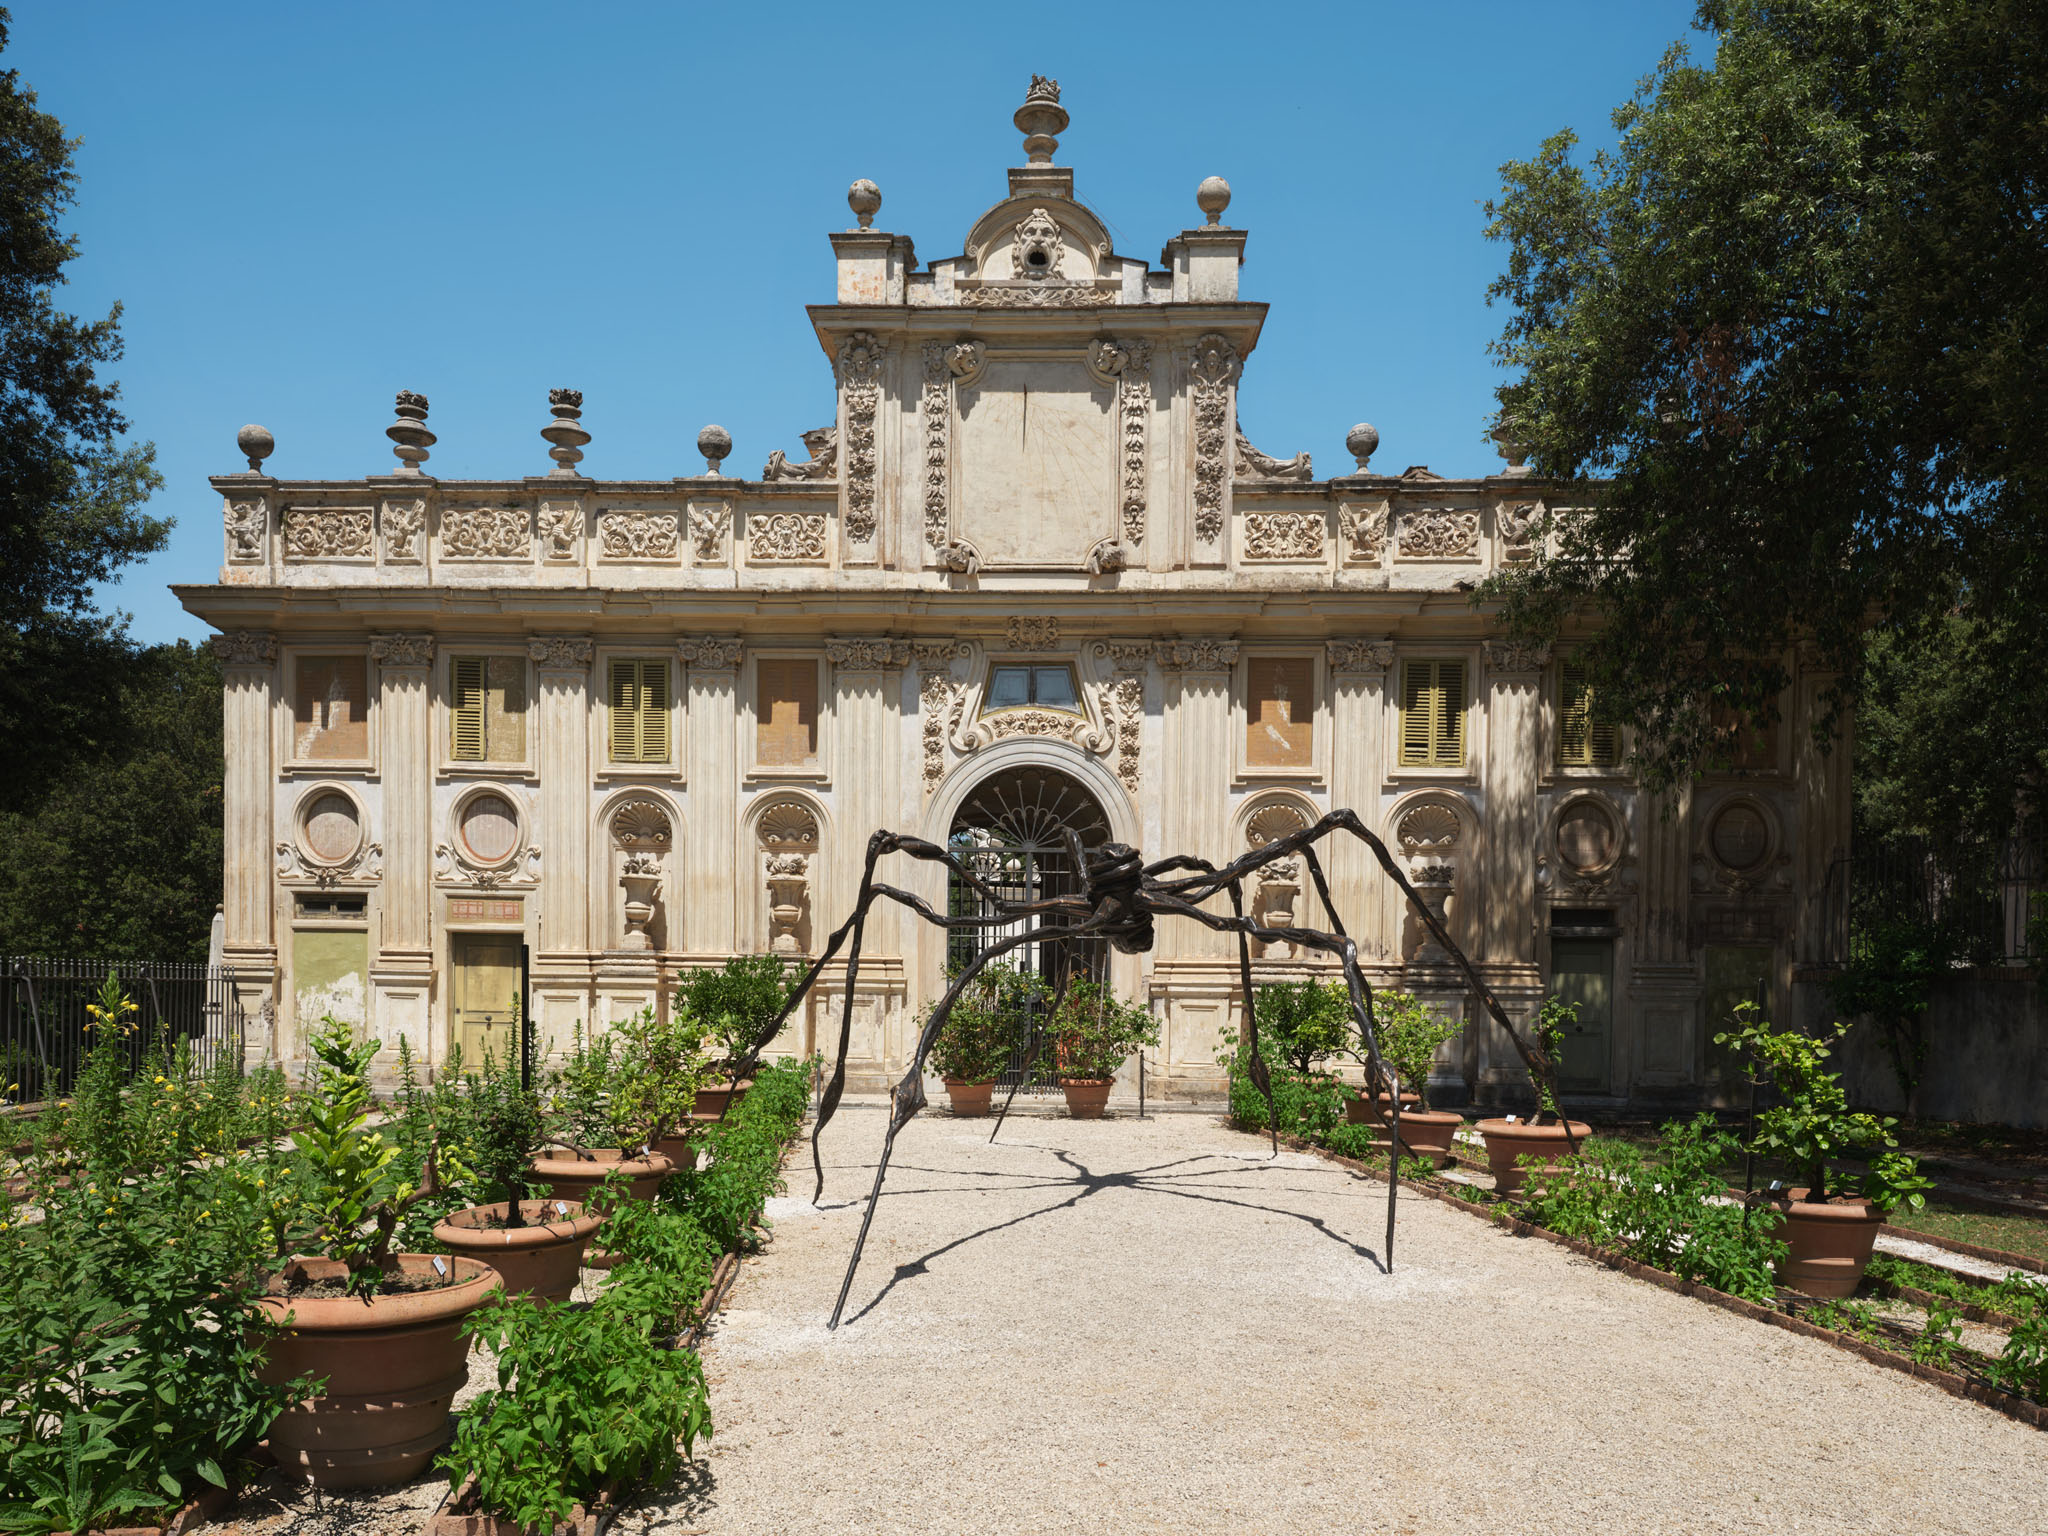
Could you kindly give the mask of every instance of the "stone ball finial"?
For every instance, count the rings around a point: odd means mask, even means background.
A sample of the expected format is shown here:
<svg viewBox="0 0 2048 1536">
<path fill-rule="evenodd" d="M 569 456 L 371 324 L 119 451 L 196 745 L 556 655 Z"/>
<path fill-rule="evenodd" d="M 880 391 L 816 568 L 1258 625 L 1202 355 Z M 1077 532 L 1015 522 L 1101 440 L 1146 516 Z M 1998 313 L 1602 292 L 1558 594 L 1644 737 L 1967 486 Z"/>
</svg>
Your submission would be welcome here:
<svg viewBox="0 0 2048 1536">
<path fill-rule="evenodd" d="M 1197 188 L 1196 199 L 1198 206 L 1205 215 L 1207 224 L 1214 226 L 1219 224 L 1222 214 L 1230 204 L 1232 193 L 1229 183 L 1221 176 L 1211 176 L 1204 179 Z"/>
<path fill-rule="evenodd" d="M 267 428 L 256 424 L 246 424 L 239 430 L 236 439 L 238 447 L 247 459 L 249 473 L 263 474 L 262 461 L 274 453 L 275 443 L 273 435 Z"/>
<path fill-rule="evenodd" d="M 714 477 L 719 476 L 721 462 L 732 453 L 732 440 L 730 434 L 721 426 L 714 424 L 702 428 L 697 438 L 697 448 L 707 461 L 707 475 Z"/>
<path fill-rule="evenodd" d="M 876 183 L 866 178 L 859 178 L 852 183 L 847 194 L 848 205 L 855 214 L 860 228 L 871 229 L 874 217 L 882 204 L 882 195 Z"/>
<path fill-rule="evenodd" d="M 1369 423 L 1360 423 L 1353 426 L 1346 435 L 1345 445 L 1355 458 L 1357 470 L 1362 473 L 1367 470 L 1371 456 L 1379 446 L 1380 436 L 1376 428 Z"/>
</svg>

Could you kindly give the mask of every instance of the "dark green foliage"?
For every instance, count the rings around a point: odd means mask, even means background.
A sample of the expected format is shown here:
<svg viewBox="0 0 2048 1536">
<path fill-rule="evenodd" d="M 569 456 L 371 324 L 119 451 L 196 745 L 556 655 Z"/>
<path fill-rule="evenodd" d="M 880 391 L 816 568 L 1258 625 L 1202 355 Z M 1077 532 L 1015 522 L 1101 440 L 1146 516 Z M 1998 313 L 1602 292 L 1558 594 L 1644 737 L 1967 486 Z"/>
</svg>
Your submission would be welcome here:
<svg viewBox="0 0 2048 1536">
<path fill-rule="evenodd" d="M 1055 1043 L 1058 1076 L 1064 1079 L 1097 1080 L 1113 1076 L 1139 1047 L 1158 1045 L 1158 1024 L 1147 1007 L 1121 1002 L 1108 987 L 1090 980 L 1071 982 L 1046 1028 Z"/>
<path fill-rule="evenodd" d="M 0 952 L 175 961 L 204 961 L 211 920 L 222 890 L 222 715 L 220 670 L 212 652 L 183 643 L 141 649 L 109 640 L 99 661 L 106 685 L 90 726 L 61 753 L 61 769 L 38 779 L 11 757 L 11 792 L 0 809 Z M 19 749 L 46 740 L 52 726 L 46 716 L 5 739 Z M 45 677 L 40 683 L 53 710 L 63 707 L 69 682 Z"/>
<path fill-rule="evenodd" d="M 1488 587 L 1518 629 L 1549 634 L 1590 604 L 1605 619 L 1586 648 L 1600 713 L 1641 726 L 1637 747 L 1653 779 L 1675 779 L 1729 757 L 1728 714 L 1775 715 L 1794 639 L 1809 640 L 1852 693 L 1874 612 L 1932 660 L 1923 632 L 1960 603 L 1976 633 L 2021 640 L 2026 688 L 1979 739 L 2007 734 L 1979 762 L 2038 762 L 2044 733 L 2041 594 L 2048 583 L 2048 376 L 2038 365 L 2048 343 L 2048 10 L 2027 0 L 1704 0 L 1699 22 L 1713 33 L 1711 66 L 1674 49 L 1615 118 L 1620 144 L 1581 163 L 1569 131 L 1548 138 L 1532 159 L 1506 165 L 1489 232 L 1507 246 L 1507 269 L 1491 292 L 1512 309 L 1495 354 L 1513 372 L 1500 403 L 1539 472 L 1570 485 L 1561 497 L 1593 508 L 1563 531 L 1563 556 L 1503 574 Z M 1902 787 L 1901 800 L 1939 803 L 1931 782 Z"/>
<path fill-rule="evenodd" d="M 1924 1027 L 1932 982 L 1948 967 L 1942 934 L 1924 921 L 1904 916 L 1880 919 L 1853 936 L 1848 962 L 1828 981 L 1830 997 L 1846 1017 L 1868 1017 L 1883 1039 L 1901 1095 L 1911 1112 L 1928 1050 Z"/>
<path fill-rule="evenodd" d="M 1047 1000 L 1047 985 L 1035 974 L 1005 963 L 986 965 L 958 996 L 928 1060 L 940 1076 L 972 1083 L 992 1081 L 1008 1067 L 1014 1053 L 1027 1042 L 1033 1013 Z M 948 967 L 949 982 L 958 975 L 959 965 Z"/>
<path fill-rule="evenodd" d="M 1255 1016 L 1259 1027 L 1261 1051 L 1271 1061 L 1283 1063 L 1298 1073 L 1310 1073 L 1320 1061 L 1346 1049 L 1353 1037 L 1348 991 L 1341 983 L 1300 982 L 1267 984 L 1256 989 Z"/>
<path fill-rule="evenodd" d="M 676 1173 L 664 1182 L 663 1198 L 689 1214 L 722 1252 L 736 1252 L 752 1245 L 762 1207 L 769 1195 L 781 1189 L 780 1163 L 784 1147 L 799 1124 L 808 1099 L 808 1064 L 790 1059 L 758 1070 L 754 1087 L 708 1135 L 697 1168 Z"/>
<path fill-rule="evenodd" d="M 503 1063 L 486 1058 L 481 1072 L 463 1076 L 463 1115 L 461 1125 L 447 1130 L 460 1140 L 447 1143 L 458 1148 L 463 1171 L 472 1176 L 482 1204 L 508 1202 L 507 1226 L 524 1225 L 519 1203 L 529 1195 L 529 1164 L 544 1144 L 547 1135 L 538 1093 L 521 1085 L 517 1056 L 509 1052 Z"/>
<path fill-rule="evenodd" d="M 2021 1320 L 2012 1331 L 1999 1358 L 1987 1365 L 1986 1373 L 1998 1387 L 2048 1405 L 2048 1282 L 2012 1274 L 2005 1283 L 2011 1294 L 2004 1309 Z"/>
<path fill-rule="evenodd" d="M 1401 1091 L 1416 1093 L 1421 1109 L 1428 1110 L 1428 1076 L 1438 1048 L 1461 1030 L 1461 1025 L 1408 993 L 1384 989 L 1376 996 L 1374 1010 L 1381 1059 L 1397 1073 Z"/>
</svg>

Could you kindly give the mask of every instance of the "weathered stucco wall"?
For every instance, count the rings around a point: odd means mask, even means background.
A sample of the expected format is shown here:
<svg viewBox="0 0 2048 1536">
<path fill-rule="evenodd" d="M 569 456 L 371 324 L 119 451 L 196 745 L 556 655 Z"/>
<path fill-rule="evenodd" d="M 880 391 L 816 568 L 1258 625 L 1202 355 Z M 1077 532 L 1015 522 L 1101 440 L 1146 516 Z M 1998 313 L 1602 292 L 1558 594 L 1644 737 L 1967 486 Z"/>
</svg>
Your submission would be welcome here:
<svg viewBox="0 0 2048 1536">
<path fill-rule="evenodd" d="M 2048 1127 L 2048 1005 L 2040 980 L 2034 976 L 1970 972 L 1942 981 L 1933 988 L 1926 1025 L 1929 1048 L 1916 1111 L 1924 1117 L 2035 1128 Z M 1902 1114 L 1904 1105 L 1881 1033 L 1867 1021 L 1859 1021 L 1837 1052 L 1853 1103 L 1885 1113 Z"/>
</svg>

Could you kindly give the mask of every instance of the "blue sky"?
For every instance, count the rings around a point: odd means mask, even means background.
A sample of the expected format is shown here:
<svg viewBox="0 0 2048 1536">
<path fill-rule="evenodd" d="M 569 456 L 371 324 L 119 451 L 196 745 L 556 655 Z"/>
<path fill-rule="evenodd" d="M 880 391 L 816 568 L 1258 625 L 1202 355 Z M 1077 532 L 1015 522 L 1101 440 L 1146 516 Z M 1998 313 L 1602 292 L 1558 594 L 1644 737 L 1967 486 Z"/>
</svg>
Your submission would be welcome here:
<svg viewBox="0 0 2048 1536">
<path fill-rule="evenodd" d="M 383 432 L 397 388 L 431 396 L 435 473 L 450 478 L 544 473 L 547 388 L 584 390 L 588 475 L 656 478 L 699 471 L 694 436 L 709 421 L 730 429 L 741 474 L 831 415 L 830 375 L 802 308 L 833 297 L 828 230 L 847 226 L 846 184 L 865 175 L 885 194 L 877 226 L 912 236 L 922 260 L 951 254 L 1023 155 L 1011 118 L 1033 71 L 1057 77 L 1073 121 L 1057 155 L 1125 252 L 1153 260 L 1171 233 L 1199 221 L 1194 186 L 1219 173 L 1235 188 L 1227 222 L 1251 231 L 1242 294 L 1274 306 L 1240 394 L 1246 433 L 1269 453 L 1311 450 L 1324 474 L 1344 465 L 1343 433 L 1361 418 L 1381 429 L 1380 467 L 1482 473 L 1498 462 L 1482 437 L 1496 375 L 1484 348 L 1501 323 L 1483 296 L 1503 257 L 1480 233 L 1499 165 L 1567 124 L 1592 145 L 1611 139 L 1608 114 L 1690 26 L 1692 0 L 1332 5 L 954 6 L 531 4 L 240 4 L 14 0 L 10 65 L 82 142 L 76 228 L 84 249 L 59 302 L 86 315 L 125 302 L 123 398 L 137 435 L 155 441 L 167 483 L 153 509 L 178 519 L 168 548 L 105 592 L 145 641 L 205 634 L 165 585 L 215 580 L 220 556 L 219 507 L 205 476 L 242 468 L 233 437 L 245 421 L 272 429 L 279 477 L 358 477 L 394 467 Z"/>
</svg>

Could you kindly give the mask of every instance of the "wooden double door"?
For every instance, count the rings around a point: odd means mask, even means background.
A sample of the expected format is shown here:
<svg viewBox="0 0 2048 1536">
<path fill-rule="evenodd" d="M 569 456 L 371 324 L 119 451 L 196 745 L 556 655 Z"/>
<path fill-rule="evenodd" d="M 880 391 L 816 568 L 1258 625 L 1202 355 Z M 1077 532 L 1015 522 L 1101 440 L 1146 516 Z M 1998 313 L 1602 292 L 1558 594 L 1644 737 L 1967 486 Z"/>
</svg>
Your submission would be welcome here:
<svg viewBox="0 0 2048 1536">
<path fill-rule="evenodd" d="M 518 1052 L 518 1001 L 521 982 L 523 941 L 519 934 L 458 933 L 450 935 L 450 1011 L 452 1044 L 460 1048 L 464 1070 L 479 1070 L 487 1057 L 501 1063 Z"/>
</svg>

